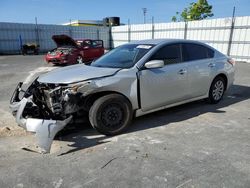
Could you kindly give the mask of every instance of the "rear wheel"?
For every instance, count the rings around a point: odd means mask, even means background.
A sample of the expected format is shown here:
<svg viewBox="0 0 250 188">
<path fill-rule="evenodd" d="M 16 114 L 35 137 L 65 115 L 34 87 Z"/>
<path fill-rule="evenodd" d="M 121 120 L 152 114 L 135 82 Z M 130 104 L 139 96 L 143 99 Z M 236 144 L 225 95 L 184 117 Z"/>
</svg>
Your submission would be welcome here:
<svg viewBox="0 0 250 188">
<path fill-rule="evenodd" d="M 82 56 L 78 55 L 76 61 L 76 63 L 81 64 L 83 63 L 83 59 Z"/>
<path fill-rule="evenodd" d="M 219 102 L 223 97 L 225 89 L 225 82 L 224 78 L 223 78 L 219 76 L 220 77 L 216 77 L 212 83 L 210 88 L 209 95 L 209 101 L 210 103 L 215 104 Z"/>
<path fill-rule="evenodd" d="M 132 108 L 130 102 L 124 97 L 118 94 L 111 94 L 104 96 L 96 100 L 92 106 L 89 112 L 89 119 L 92 126 L 99 132 L 106 135 L 115 135 L 120 133 L 126 129 L 129 125 L 132 119 Z"/>
</svg>

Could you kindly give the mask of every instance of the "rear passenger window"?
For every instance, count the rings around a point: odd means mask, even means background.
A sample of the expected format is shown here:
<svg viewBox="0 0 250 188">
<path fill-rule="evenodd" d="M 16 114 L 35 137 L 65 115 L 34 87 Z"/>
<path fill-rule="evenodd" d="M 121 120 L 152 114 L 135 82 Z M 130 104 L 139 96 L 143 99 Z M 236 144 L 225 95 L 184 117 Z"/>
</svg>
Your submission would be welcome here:
<svg viewBox="0 0 250 188">
<path fill-rule="evenodd" d="M 183 60 L 186 61 L 200 60 L 201 59 L 212 58 L 214 55 L 214 51 L 204 46 L 196 44 L 183 44 Z"/>
<path fill-rule="evenodd" d="M 165 65 L 170 64 L 178 63 L 181 62 L 181 57 L 180 46 L 179 44 L 175 44 L 173 45 L 168 45 L 158 50 L 150 59 L 151 60 L 163 60 Z"/>
</svg>

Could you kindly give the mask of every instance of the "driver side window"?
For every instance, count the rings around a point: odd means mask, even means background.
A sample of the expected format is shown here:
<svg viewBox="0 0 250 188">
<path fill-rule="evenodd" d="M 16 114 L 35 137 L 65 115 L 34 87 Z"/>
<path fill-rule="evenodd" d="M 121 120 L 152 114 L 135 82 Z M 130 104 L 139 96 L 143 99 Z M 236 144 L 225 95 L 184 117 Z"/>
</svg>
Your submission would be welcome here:
<svg viewBox="0 0 250 188">
<path fill-rule="evenodd" d="M 163 60 L 165 65 L 172 64 L 180 63 L 181 61 L 181 51 L 180 44 L 173 44 L 171 45 L 167 45 L 158 50 L 155 54 L 154 53 L 150 59 L 151 60 Z"/>
</svg>

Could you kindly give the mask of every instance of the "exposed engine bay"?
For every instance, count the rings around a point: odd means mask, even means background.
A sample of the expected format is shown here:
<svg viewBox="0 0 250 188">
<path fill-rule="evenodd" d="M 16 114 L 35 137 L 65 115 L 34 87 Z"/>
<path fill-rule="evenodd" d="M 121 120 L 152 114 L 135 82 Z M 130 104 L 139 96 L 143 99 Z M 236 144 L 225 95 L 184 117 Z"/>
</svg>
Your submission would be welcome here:
<svg viewBox="0 0 250 188">
<path fill-rule="evenodd" d="M 56 48 L 48 52 L 49 55 L 55 55 L 62 54 L 67 55 L 74 51 L 75 49 L 75 47 L 71 46 L 73 47 L 66 46 L 64 47 Z"/>
<path fill-rule="evenodd" d="M 79 111 L 80 108 L 84 106 L 80 101 L 83 101 L 83 96 L 75 90 L 74 90 L 66 85 L 46 84 L 40 84 L 40 83 L 36 81 L 30 87 L 28 91 L 27 90 L 24 97 L 28 97 L 33 94 L 33 102 L 37 105 L 35 106 L 31 106 L 31 111 L 36 113 L 31 115 L 34 117 L 44 118 L 61 119 L 65 119 L 68 115 L 73 113 Z"/>
</svg>

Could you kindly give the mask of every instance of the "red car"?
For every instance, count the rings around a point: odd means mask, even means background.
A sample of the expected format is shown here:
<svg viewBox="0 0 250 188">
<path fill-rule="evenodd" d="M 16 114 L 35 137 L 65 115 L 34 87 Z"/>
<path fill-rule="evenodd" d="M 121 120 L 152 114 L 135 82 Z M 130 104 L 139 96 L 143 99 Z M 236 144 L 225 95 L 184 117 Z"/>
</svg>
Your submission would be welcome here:
<svg viewBox="0 0 250 188">
<path fill-rule="evenodd" d="M 70 64 L 83 63 L 87 64 L 103 55 L 104 53 L 103 41 L 101 40 L 82 39 L 74 40 L 70 37 L 66 35 L 54 35 L 52 38 L 57 45 L 57 48 L 54 49 L 48 52 L 45 58 L 45 59 L 48 63 L 59 64 Z"/>
</svg>

